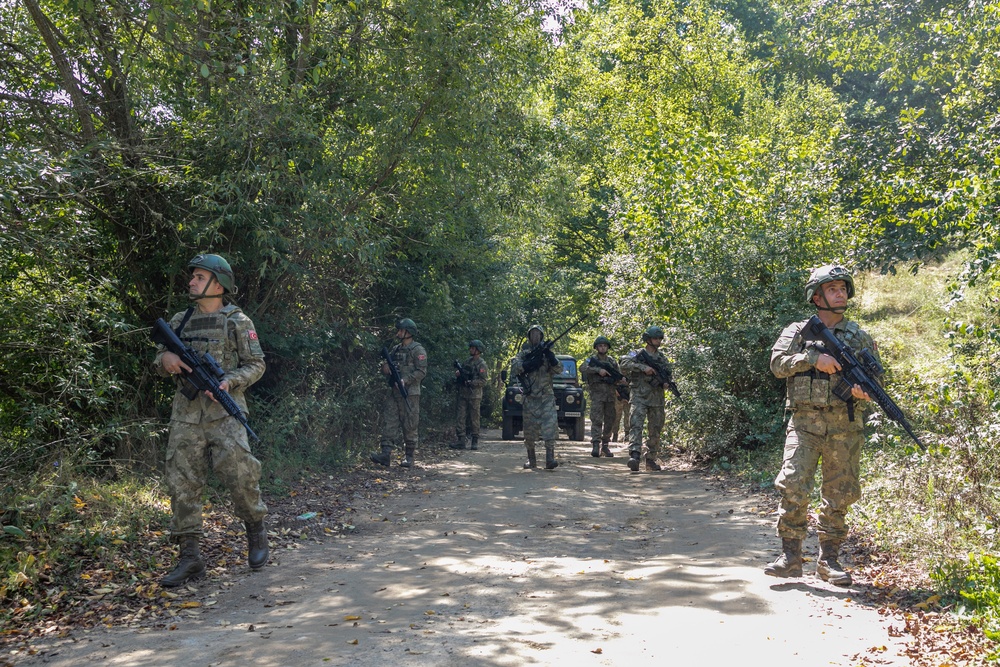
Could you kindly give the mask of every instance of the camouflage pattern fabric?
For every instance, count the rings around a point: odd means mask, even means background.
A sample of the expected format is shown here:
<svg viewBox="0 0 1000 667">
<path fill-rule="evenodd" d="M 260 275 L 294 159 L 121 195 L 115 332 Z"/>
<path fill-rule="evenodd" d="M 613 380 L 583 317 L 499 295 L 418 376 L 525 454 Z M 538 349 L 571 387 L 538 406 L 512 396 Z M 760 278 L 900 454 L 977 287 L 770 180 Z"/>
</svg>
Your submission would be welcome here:
<svg viewBox="0 0 1000 667">
<path fill-rule="evenodd" d="M 864 440 L 862 420 L 848 421 L 846 410 L 812 410 L 803 409 L 795 412 L 787 427 L 783 463 L 774 485 L 782 493 L 776 533 L 783 538 L 802 539 L 806 538 L 809 500 L 818 465 L 822 460 L 821 506 L 819 516 L 819 532 L 821 540 L 841 542 L 847 537 L 846 514 L 850 506 L 860 498 L 860 456 Z"/>
<path fill-rule="evenodd" d="M 396 344 L 390 351 L 390 355 L 396 366 L 410 396 L 419 396 L 421 392 L 421 381 L 426 376 L 428 363 L 427 354 L 423 346 L 413 340 L 407 345 Z M 398 395 L 398 391 L 393 387 L 393 393 Z"/>
<path fill-rule="evenodd" d="M 202 314 L 195 310 L 179 336 L 182 341 L 201 355 L 210 353 L 225 372 L 223 379 L 229 382 L 229 393 L 245 414 L 249 413 L 244 391 L 264 374 L 265 366 L 264 356 L 253 322 L 236 305 L 226 305 L 219 312 Z M 204 394 L 192 401 L 186 398 L 180 390 L 184 383 L 182 376 L 174 376 L 176 391 L 173 399 L 171 420 L 194 424 L 230 417 L 223 407 Z M 159 345 L 153 364 L 154 371 L 162 377 L 170 377 L 162 366 L 162 358 L 167 349 Z M 170 327 L 175 330 L 183 319 L 185 312 L 174 314 L 169 323 Z"/>
<path fill-rule="evenodd" d="M 525 396 L 522 404 L 524 441 L 526 448 L 531 449 L 540 439 L 547 445 L 553 445 L 558 438 L 558 409 L 554 398 L 553 377 L 562 373 L 563 367 L 557 360 L 555 364 L 543 363 L 542 367 L 527 374 L 527 384 L 531 389 L 531 393 Z M 526 344 L 512 362 L 511 371 L 512 375 L 517 376 L 523 372 L 523 358 L 533 349 Z"/>
<path fill-rule="evenodd" d="M 624 431 L 627 437 L 630 425 L 630 409 L 629 400 L 616 399 L 615 404 L 616 412 L 612 436 L 616 441 L 621 430 L 619 426 L 624 425 Z"/>
<path fill-rule="evenodd" d="M 660 452 L 662 430 L 665 422 L 665 388 L 651 384 L 650 379 L 656 378 L 645 373 L 648 366 L 635 358 L 641 349 L 630 351 L 622 360 L 621 369 L 629 380 L 631 391 L 628 439 L 629 443 L 629 452 L 642 452 L 643 447 L 642 437 L 644 422 L 647 430 L 646 449 L 646 458 L 656 459 Z M 669 366 L 665 355 L 657 349 L 656 356 L 659 362 Z"/>
<path fill-rule="evenodd" d="M 617 414 L 615 385 L 605 380 L 600 374 L 600 369 L 589 365 L 589 357 L 581 364 L 580 372 L 588 388 L 590 405 L 591 439 L 593 445 L 605 445 L 609 443 L 616 423 Z M 619 366 L 617 361 L 608 355 L 597 355 L 599 361 L 608 363 L 618 371 Z"/>
<path fill-rule="evenodd" d="M 643 452 L 643 427 L 645 421 L 647 429 L 646 450 L 646 458 L 654 459 L 658 457 L 661 447 L 661 435 L 665 420 L 665 410 L 663 405 L 648 405 L 644 403 L 637 403 L 633 402 L 630 407 L 631 411 L 629 425 L 628 439 L 629 443 L 629 452 Z"/>
<path fill-rule="evenodd" d="M 469 386 L 459 385 L 456 412 L 456 435 L 459 440 L 465 437 L 467 424 L 470 426 L 471 435 L 478 438 L 480 431 L 480 409 L 484 387 L 488 378 L 487 366 L 481 357 L 477 358 L 470 356 L 462 365 L 466 375 L 474 377 Z"/>
<path fill-rule="evenodd" d="M 631 395 L 630 402 L 634 409 L 635 405 L 658 406 L 665 406 L 665 390 L 660 386 L 654 386 L 650 380 L 655 381 L 656 376 L 645 375 L 645 371 L 649 367 L 636 359 L 636 355 L 643 350 L 639 349 L 630 352 L 622 358 L 621 371 L 628 379 L 631 387 Z M 661 351 L 657 350 L 656 357 L 659 363 L 663 364 L 670 368 L 667 358 Z"/>
<path fill-rule="evenodd" d="M 231 495 L 236 516 L 246 522 L 255 523 L 266 517 L 267 509 L 261 498 L 259 483 L 261 464 L 251 453 L 245 428 L 232 417 L 196 424 L 179 421 L 172 421 L 166 456 L 165 483 L 170 495 L 172 516 L 170 527 L 171 538 L 177 542 L 184 536 L 201 538 L 202 533 L 203 492 L 206 484 L 209 466 Z"/>
<path fill-rule="evenodd" d="M 268 513 L 259 492 L 260 463 L 251 453 L 246 430 L 217 403 L 203 394 L 190 401 L 180 391 L 184 381 L 177 375 L 165 467 L 165 482 L 171 497 L 171 536 L 175 541 L 185 536 L 202 536 L 202 495 L 207 479 L 209 465 L 233 497 L 237 517 L 253 523 L 260 520 Z M 264 355 L 252 321 L 236 305 L 227 305 L 215 313 L 193 312 L 180 335 L 181 340 L 200 354 L 210 353 L 226 373 L 222 379 L 229 382 L 229 393 L 244 412 L 248 412 L 244 390 L 260 378 L 265 369 Z M 168 376 L 161 363 L 165 349 L 160 345 L 153 363 L 154 372 L 164 377 Z M 173 315 L 169 325 L 176 330 L 186 313 L 182 312 Z"/>
<path fill-rule="evenodd" d="M 411 394 L 404 400 L 394 389 L 384 402 L 380 417 L 381 427 L 381 446 L 390 446 L 396 448 L 404 445 L 416 448 L 418 441 L 419 414 L 420 396 Z"/>
<path fill-rule="evenodd" d="M 854 422 L 848 419 L 847 404 L 831 392 L 840 380 L 839 374 L 828 375 L 817 371 L 815 365 L 821 353 L 809 338 L 805 320 L 785 327 L 772 349 L 770 368 L 776 377 L 786 379 L 786 408 L 793 414 L 787 427 L 783 463 L 774 485 L 782 495 L 777 526 L 777 534 L 782 538 L 802 539 L 806 537 L 809 499 L 817 468 L 822 465 L 821 507 L 819 518 L 820 539 L 840 542 L 847 536 L 846 514 L 850 506 L 860 498 L 860 455 L 864 440 L 864 405 L 857 405 Z M 854 322 L 844 319 L 831 328 L 837 337 L 857 352 L 867 347 L 878 358 L 877 348 L 871 337 Z"/>
</svg>

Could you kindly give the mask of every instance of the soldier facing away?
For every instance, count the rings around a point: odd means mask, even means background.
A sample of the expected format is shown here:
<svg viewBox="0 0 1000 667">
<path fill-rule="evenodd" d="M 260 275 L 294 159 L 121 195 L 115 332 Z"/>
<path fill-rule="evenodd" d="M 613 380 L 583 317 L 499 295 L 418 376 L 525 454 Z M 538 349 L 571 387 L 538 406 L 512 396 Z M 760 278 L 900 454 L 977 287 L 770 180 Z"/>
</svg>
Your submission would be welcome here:
<svg viewBox="0 0 1000 667">
<path fill-rule="evenodd" d="M 390 465 L 393 450 L 403 444 L 404 458 L 400 465 L 406 468 L 413 467 L 416 447 L 418 443 L 419 411 L 421 381 L 426 376 L 428 361 L 426 351 L 422 345 L 413 340 L 418 330 L 412 319 L 402 318 L 396 324 L 396 337 L 399 342 L 388 352 L 407 392 L 407 397 L 403 397 L 398 387 L 392 386 L 381 413 L 381 431 L 380 452 L 370 454 L 370 460 L 386 467 Z M 382 362 L 381 371 L 387 378 L 392 374 L 388 363 Z"/>
<path fill-rule="evenodd" d="M 204 574 L 205 565 L 200 556 L 203 502 L 202 497 L 208 474 L 206 460 L 210 459 L 213 471 L 232 496 L 236 515 L 243 520 L 248 540 L 248 562 L 252 570 L 262 568 L 268 560 L 268 543 L 264 519 L 267 513 L 259 488 L 261 464 L 251 453 L 246 429 L 206 391 L 189 400 L 182 392 L 185 383 L 181 372 L 193 370 L 175 354 L 160 345 L 152 367 L 158 375 L 174 377 L 176 389 L 172 404 L 171 425 L 165 461 L 165 480 L 171 500 L 170 536 L 180 547 L 180 562 L 161 582 L 164 587 L 173 587 Z M 223 302 L 226 296 L 238 292 L 229 262 L 217 255 L 205 254 L 194 257 L 187 266 L 193 271 L 189 284 L 189 298 L 196 304 L 172 317 L 170 326 L 183 343 L 202 355 L 210 353 L 226 373 L 218 385 L 230 395 L 243 412 L 248 413 L 244 391 L 263 375 L 265 368 L 264 356 L 253 322 L 237 306 Z"/>
<path fill-rule="evenodd" d="M 476 339 L 469 342 L 469 357 L 455 373 L 458 390 L 456 418 L 456 442 L 448 446 L 453 449 L 465 449 L 467 424 L 471 437 L 471 450 L 477 450 L 480 432 L 480 408 L 483 396 L 483 389 L 488 379 L 487 367 L 481 357 L 484 347 L 480 340 Z"/>
<path fill-rule="evenodd" d="M 562 366 L 550 348 L 542 354 L 538 353 L 544 337 L 542 326 L 536 324 L 529 328 L 527 335 L 528 341 L 512 362 L 511 371 L 521 382 L 523 394 L 523 424 L 524 440 L 528 458 L 523 467 L 527 469 L 537 469 L 536 444 L 539 439 L 543 440 L 546 453 L 545 468 L 551 470 L 558 466 L 555 456 L 555 444 L 558 438 L 558 412 L 553 390 L 553 377 L 562 373 Z"/>
<path fill-rule="evenodd" d="M 858 385 L 851 388 L 852 404 L 840 399 L 832 392 L 841 380 L 839 363 L 814 340 L 805 320 L 786 326 L 772 349 L 770 368 L 776 377 L 786 379 L 786 410 L 792 414 L 787 427 L 782 468 L 774 483 L 781 496 L 776 532 L 782 541 L 782 554 L 764 569 L 766 574 L 778 577 L 797 577 L 802 575 L 802 542 L 807 534 L 807 517 L 810 494 L 817 467 L 822 459 L 822 502 L 819 517 L 820 556 L 817 562 L 817 576 L 836 585 L 850 586 L 852 577 L 839 563 L 840 546 L 847 535 L 846 512 L 860 497 L 860 455 L 864 440 L 864 423 L 859 411 L 855 420 L 853 401 L 871 399 Z M 805 288 L 806 301 L 817 309 L 817 316 L 839 339 L 857 352 L 867 348 L 878 359 L 875 343 L 865 331 L 844 316 L 849 300 L 855 293 L 853 278 L 844 267 L 827 265 L 812 271 Z"/>
<path fill-rule="evenodd" d="M 659 349 L 665 336 L 663 328 L 651 325 L 643 332 L 642 337 L 645 347 L 631 352 L 623 358 L 621 368 L 628 378 L 630 386 L 629 458 L 627 465 L 631 471 L 638 472 L 643 448 L 642 436 L 644 423 L 647 427 L 645 466 L 646 471 L 657 471 L 663 469 L 657 460 L 660 451 L 661 435 L 665 419 L 665 391 L 668 387 L 667 383 L 661 382 L 657 367 L 665 372 L 667 378 L 672 377 L 669 361 Z"/>
<path fill-rule="evenodd" d="M 614 457 L 609 445 L 618 415 L 616 408 L 616 384 L 624 383 L 623 376 L 616 381 L 615 374 L 620 375 L 618 362 L 608 354 L 611 347 L 611 341 L 604 336 L 598 336 L 592 345 L 597 354 L 584 361 L 580 370 L 589 390 L 592 452 L 592 457 Z"/>
</svg>

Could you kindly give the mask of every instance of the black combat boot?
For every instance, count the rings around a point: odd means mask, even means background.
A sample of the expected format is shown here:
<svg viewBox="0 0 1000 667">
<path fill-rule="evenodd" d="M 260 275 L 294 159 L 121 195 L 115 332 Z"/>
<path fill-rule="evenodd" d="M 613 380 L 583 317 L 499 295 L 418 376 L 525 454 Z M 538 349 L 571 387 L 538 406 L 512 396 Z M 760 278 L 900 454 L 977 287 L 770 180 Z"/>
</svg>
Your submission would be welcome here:
<svg viewBox="0 0 1000 667">
<path fill-rule="evenodd" d="M 838 559 L 840 547 L 839 543 L 831 541 L 821 541 L 820 546 L 820 554 L 817 564 L 816 572 L 821 579 L 837 586 L 848 586 L 852 585 L 852 577 L 839 563 Z"/>
<path fill-rule="evenodd" d="M 645 469 L 648 471 L 661 471 L 662 467 L 655 458 L 645 458 Z"/>
<path fill-rule="evenodd" d="M 404 449 L 404 460 L 400 462 L 400 466 L 406 468 L 411 468 L 414 464 L 415 446 L 411 445 L 406 445 Z"/>
<path fill-rule="evenodd" d="M 177 566 L 167 575 L 161 579 L 160 584 L 164 587 L 176 587 L 186 582 L 190 579 L 195 579 L 201 576 L 205 571 L 205 565 L 200 557 L 199 544 L 199 538 L 187 536 L 180 538 L 180 560 Z"/>
<path fill-rule="evenodd" d="M 370 460 L 373 462 L 386 467 L 389 467 L 391 463 L 392 447 L 388 445 L 382 445 L 381 449 L 381 453 L 376 453 L 374 452 L 370 454 Z"/>
<path fill-rule="evenodd" d="M 533 469 L 537 468 L 536 452 L 534 446 L 526 447 L 527 455 L 527 460 L 522 467 L 525 469 Z"/>
<path fill-rule="evenodd" d="M 559 464 L 555 457 L 554 449 L 554 445 L 546 445 L 546 458 L 545 469 L 550 470 L 555 469 Z"/>
<path fill-rule="evenodd" d="M 470 449 L 473 450 L 478 450 L 478 436 L 474 435 L 472 436 L 471 437 L 471 444 Z"/>
<path fill-rule="evenodd" d="M 455 442 L 449 445 L 450 449 L 458 450 L 462 450 L 466 449 L 466 440 L 464 436 L 458 436 Z"/>
<path fill-rule="evenodd" d="M 601 446 L 601 451 L 600 449 L 601 456 L 605 457 L 610 458 L 614 457 L 614 455 L 611 451 L 607 442 Z"/>
<path fill-rule="evenodd" d="M 641 456 L 639 451 L 633 451 L 628 452 L 630 457 L 627 463 L 627 465 L 631 471 L 636 472 L 639 470 L 640 460 Z"/>
<path fill-rule="evenodd" d="M 263 520 L 253 523 L 245 522 L 245 526 L 248 542 L 248 561 L 249 567 L 253 570 L 259 569 L 267 563 L 269 555 L 268 541 L 266 529 Z"/>
<path fill-rule="evenodd" d="M 787 538 L 782 538 L 782 549 L 783 553 L 773 562 L 767 565 L 764 569 L 764 573 L 770 576 L 785 578 L 802 576 L 802 559 L 801 550 L 802 540 Z"/>
<path fill-rule="evenodd" d="M 591 456 L 596 458 L 601 456 L 600 445 L 599 443 L 595 442 L 592 446 Z"/>
</svg>

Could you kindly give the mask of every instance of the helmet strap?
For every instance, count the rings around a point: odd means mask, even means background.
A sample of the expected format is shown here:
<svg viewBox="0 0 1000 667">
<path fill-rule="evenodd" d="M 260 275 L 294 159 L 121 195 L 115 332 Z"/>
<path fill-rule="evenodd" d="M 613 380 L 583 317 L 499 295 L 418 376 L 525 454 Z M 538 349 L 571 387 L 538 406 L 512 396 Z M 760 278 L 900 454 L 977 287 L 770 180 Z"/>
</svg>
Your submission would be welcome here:
<svg viewBox="0 0 1000 667">
<path fill-rule="evenodd" d="M 821 306 L 813 302 L 816 309 L 821 311 L 825 311 L 832 312 L 839 315 L 843 315 L 846 312 L 847 308 L 846 306 L 838 308 L 833 308 L 829 307 L 829 303 L 824 294 L 820 293 L 818 294 L 825 305 Z"/>
<path fill-rule="evenodd" d="M 206 284 L 202 293 L 198 295 L 193 296 L 189 294 L 189 300 L 196 301 L 203 299 L 217 298 L 222 299 L 225 295 L 225 288 L 223 294 L 213 295 L 206 294 L 208 290 L 214 282 L 218 282 L 217 278 L 214 272 L 211 272 L 211 278 Z"/>
</svg>

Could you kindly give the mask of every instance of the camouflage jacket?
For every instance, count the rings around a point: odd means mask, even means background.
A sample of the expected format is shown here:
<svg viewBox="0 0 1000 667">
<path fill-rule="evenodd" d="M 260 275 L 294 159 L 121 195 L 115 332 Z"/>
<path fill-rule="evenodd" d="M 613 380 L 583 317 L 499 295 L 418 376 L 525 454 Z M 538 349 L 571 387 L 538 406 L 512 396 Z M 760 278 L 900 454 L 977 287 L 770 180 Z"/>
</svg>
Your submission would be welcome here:
<svg viewBox="0 0 1000 667">
<path fill-rule="evenodd" d="M 650 376 L 645 373 L 646 369 L 650 367 L 635 358 L 644 348 L 631 351 L 622 358 L 620 368 L 628 379 L 631 387 L 631 397 L 630 402 L 634 404 L 652 406 L 665 406 L 665 390 L 662 386 L 653 384 L 656 379 L 655 375 Z M 666 357 L 661 351 L 657 350 L 655 358 L 669 370 L 670 365 Z"/>
<path fill-rule="evenodd" d="M 614 383 L 610 376 L 600 376 L 601 369 L 590 365 L 590 359 L 595 357 L 600 361 L 607 363 L 620 372 L 618 361 L 608 354 L 602 358 L 598 355 L 594 355 L 585 360 L 580 367 L 580 373 L 589 390 L 592 401 L 598 400 L 603 401 L 616 400 L 616 393 Z"/>
<path fill-rule="evenodd" d="M 421 382 L 427 373 L 428 362 L 426 350 L 421 344 L 411 340 L 409 345 L 396 344 L 390 351 L 390 356 L 397 368 L 409 395 L 419 396 L 421 392 Z M 398 395 L 398 390 L 392 388 L 393 393 Z"/>
<path fill-rule="evenodd" d="M 201 314 L 196 308 L 179 335 L 180 340 L 202 355 L 209 352 L 226 373 L 221 381 L 229 381 L 228 392 L 244 413 L 249 413 L 244 391 L 264 374 L 265 366 L 264 356 L 253 322 L 237 306 L 230 304 L 216 312 Z M 213 421 L 229 416 L 223 407 L 202 393 L 191 401 L 180 392 L 185 383 L 181 376 L 174 376 L 176 389 L 172 405 L 172 420 L 193 424 Z M 162 358 L 167 349 L 159 345 L 152 367 L 156 373 L 164 377 L 169 376 L 162 366 Z M 168 325 L 175 331 L 183 319 L 186 311 L 182 311 L 172 317 Z"/>
<path fill-rule="evenodd" d="M 770 368 L 775 377 L 786 379 L 786 408 L 791 410 L 817 408 L 847 409 L 847 404 L 831 392 L 841 379 L 839 374 L 828 375 L 817 370 L 815 365 L 821 353 L 815 346 L 817 341 L 811 337 L 806 326 L 808 319 L 791 324 L 785 328 L 772 348 Z M 857 353 L 866 348 L 878 359 L 877 347 L 872 338 L 856 323 L 845 318 L 831 328 L 837 338 L 848 345 Z"/>
<path fill-rule="evenodd" d="M 464 374 L 473 378 L 470 385 L 460 385 L 459 390 L 460 396 L 464 398 L 482 398 L 483 394 L 483 390 L 488 378 L 488 372 L 486 364 L 481 357 L 475 358 L 470 356 L 462 365 Z"/>
<path fill-rule="evenodd" d="M 531 372 L 526 374 L 527 384 L 528 386 L 524 388 L 526 392 L 530 389 L 528 397 L 548 394 L 554 396 L 553 381 L 554 376 L 560 375 L 563 371 L 563 365 L 557 359 L 554 365 L 544 361 L 541 367 Z M 511 364 L 511 375 L 518 376 L 524 373 L 523 360 L 533 349 L 529 344 L 525 344 L 520 352 L 515 357 Z"/>
</svg>

